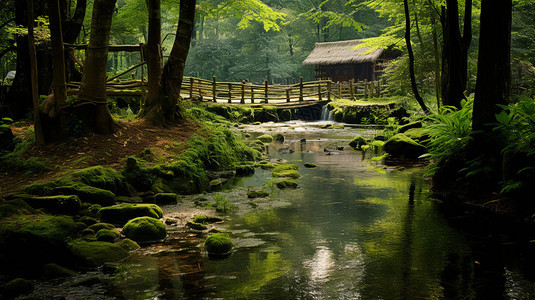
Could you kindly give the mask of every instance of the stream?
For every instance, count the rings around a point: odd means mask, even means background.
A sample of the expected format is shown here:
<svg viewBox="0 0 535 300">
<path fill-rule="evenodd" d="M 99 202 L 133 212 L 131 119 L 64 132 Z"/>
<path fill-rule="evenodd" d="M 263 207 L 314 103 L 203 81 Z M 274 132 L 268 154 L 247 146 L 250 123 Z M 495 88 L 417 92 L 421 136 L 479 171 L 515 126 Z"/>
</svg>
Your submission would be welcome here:
<svg viewBox="0 0 535 300">
<path fill-rule="evenodd" d="M 488 233 L 484 227 L 447 219 L 439 209 L 438 201 L 429 197 L 429 182 L 424 179 L 424 169 L 421 165 L 387 166 L 369 159 L 381 153 L 363 153 L 350 149 L 347 142 L 357 135 L 372 138 L 381 132 L 378 128 L 346 127 L 342 129 L 320 129 L 321 122 L 293 122 L 245 126 L 237 130 L 252 139 L 263 133 L 283 133 L 286 142 L 268 144 L 268 155 L 273 160 L 281 159 L 299 165 L 299 189 L 279 190 L 271 185 L 271 171 L 258 168 L 253 176 L 237 179 L 225 190 L 186 197 L 179 205 L 163 206 L 166 217 L 179 220 L 177 227 L 169 227 L 169 237 L 165 242 L 144 247 L 122 262 L 119 273 L 112 282 L 101 290 L 103 298 L 142 299 L 446 299 L 535 299 L 533 274 L 529 272 L 523 250 L 515 238 L 501 233 L 499 237 Z M 197 213 L 205 213 L 206 209 L 194 206 L 195 199 L 211 197 L 215 194 L 221 194 L 234 205 L 230 212 L 216 214 L 225 221 L 211 226 L 229 233 L 234 245 L 231 255 L 223 259 L 209 259 L 202 246 L 208 234 L 186 228 L 183 224 Z M 266 198 L 247 199 L 247 190 L 263 187 L 272 194 Z M 304 168 L 306 162 L 316 163 L 318 168 Z M 336 149 L 338 145 L 345 148 L 326 153 L 323 148 Z"/>
</svg>

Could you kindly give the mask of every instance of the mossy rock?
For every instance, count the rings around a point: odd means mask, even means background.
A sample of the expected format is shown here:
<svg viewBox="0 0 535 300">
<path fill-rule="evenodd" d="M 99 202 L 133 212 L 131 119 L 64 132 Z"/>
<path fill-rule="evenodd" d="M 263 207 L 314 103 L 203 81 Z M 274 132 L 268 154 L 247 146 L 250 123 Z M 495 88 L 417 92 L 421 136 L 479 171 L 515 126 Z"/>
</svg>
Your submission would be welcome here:
<svg viewBox="0 0 535 300">
<path fill-rule="evenodd" d="M 429 137 L 427 133 L 427 130 L 423 128 L 413 128 L 404 132 L 405 135 L 418 143 L 419 143 L 424 146 L 425 146 L 429 139 Z"/>
<path fill-rule="evenodd" d="M 362 150 L 362 146 L 367 144 L 366 139 L 360 136 L 357 136 L 349 142 L 349 146 L 357 150 Z"/>
<path fill-rule="evenodd" d="M 219 179 L 213 179 L 215 180 L 211 180 L 209 183 L 210 187 L 216 187 L 221 185 L 222 183 L 223 182 Z"/>
<path fill-rule="evenodd" d="M 158 193 L 154 196 L 154 200 L 156 204 L 162 204 L 160 205 L 171 204 L 177 204 L 179 200 L 180 196 L 174 193 Z"/>
<path fill-rule="evenodd" d="M 380 140 L 374 140 L 371 145 L 372 146 L 378 149 L 380 149 L 384 147 L 385 142 Z"/>
<path fill-rule="evenodd" d="M 94 224 L 98 223 L 98 220 L 95 218 L 88 216 L 83 216 L 81 217 L 80 217 L 79 221 L 84 223 L 88 226 L 90 226 Z"/>
<path fill-rule="evenodd" d="M 249 164 L 247 165 L 240 165 L 236 166 L 236 176 L 250 176 L 254 174 L 255 172 L 255 170 L 254 165 Z"/>
<path fill-rule="evenodd" d="M 397 132 L 400 133 L 404 133 L 410 129 L 418 128 L 422 128 L 423 126 L 422 122 L 418 121 L 414 121 L 416 122 L 413 122 L 403 125 L 399 127 L 398 128 Z"/>
<path fill-rule="evenodd" d="M 138 243 L 128 238 L 125 238 L 116 244 L 120 247 L 126 250 L 127 251 L 133 251 L 141 248 Z"/>
<path fill-rule="evenodd" d="M 279 189 L 294 188 L 298 188 L 299 185 L 298 184 L 295 180 L 291 179 L 284 179 L 277 181 L 276 185 Z"/>
<path fill-rule="evenodd" d="M 100 241 L 92 242 L 88 242 L 79 240 L 72 243 L 71 247 L 71 251 L 81 264 L 88 267 L 97 267 L 101 266 L 107 262 L 116 262 L 121 260 L 129 256 L 129 252 L 115 244 L 107 242 Z"/>
<path fill-rule="evenodd" d="M 95 231 L 91 229 L 87 228 L 85 229 L 84 229 L 80 232 L 82 236 L 91 236 L 95 235 Z"/>
<path fill-rule="evenodd" d="M 318 167 L 318 165 L 314 163 L 313 163 L 308 162 L 304 163 L 304 166 L 307 168 L 314 168 Z"/>
<path fill-rule="evenodd" d="M 115 239 L 119 237 L 119 235 L 118 231 L 115 231 L 107 229 L 101 229 L 96 233 L 96 237 L 97 241 L 101 241 L 113 243 L 115 240 Z"/>
<path fill-rule="evenodd" d="M 88 229 L 90 229 L 94 231 L 95 232 L 97 232 L 102 229 L 106 229 L 111 230 L 116 229 L 115 225 L 108 223 L 99 222 L 89 226 Z"/>
<path fill-rule="evenodd" d="M 193 222 L 202 224 L 211 223 L 222 222 L 223 220 L 223 219 L 216 217 L 209 216 L 205 215 L 195 215 L 194 218 Z"/>
<path fill-rule="evenodd" d="M 116 194 L 119 194 L 125 191 L 125 179 L 123 175 L 117 171 L 113 169 L 101 166 L 92 167 L 80 170 L 71 174 L 72 178 L 79 181 L 91 186 L 111 191 Z"/>
<path fill-rule="evenodd" d="M 35 213 L 35 210 L 23 200 L 21 199 L 16 199 L 12 200 L 0 202 L 0 218 L 8 217 L 18 215 L 26 215 L 30 214 Z"/>
<path fill-rule="evenodd" d="M 125 177 L 126 181 L 132 185 L 136 190 L 141 191 L 145 191 L 150 190 L 156 177 L 152 173 L 152 172 L 140 164 L 135 157 L 128 157 L 127 162 L 125 167 L 122 171 L 122 175 Z"/>
<path fill-rule="evenodd" d="M 173 189 L 167 184 L 163 178 L 157 178 L 153 183 L 151 190 L 155 193 L 172 193 L 173 191 Z"/>
<path fill-rule="evenodd" d="M 32 282 L 28 280 L 21 278 L 17 278 L 10 281 L 6 284 L 5 285 L 3 289 L 4 290 L 4 294 L 10 298 L 12 297 L 14 298 L 18 296 L 32 292 L 34 288 L 34 286 Z"/>
<path fill-rule="evenodd" d="M 67 268 L 61 266 L 55 263 L 51 263 L 43 266 L 43 274 L 44 278 L 49 279 L 51 279 L 63 277 L 67 277 L 77 274 L 74 271 Z"/>
<path fill-rule="evenodd" d="M 320 128 L 325 129 L 329 129 L 334 125 L 330 124 L 324 124 L 320 126 Z"/>
<path fill-rule="evenodd" d="M 99 211 L 101 221 L 114 224 L 124 224 L 130 220 L 135 218 L 145 216 L 154 218 L 158 219 L 163 217 L 163 212 L 160 207 L 155 204 L 136 204 L 125 203 L 103 208 Z"/>
<path fill-rule="evenodd" d="M 75 223 L 70 217 L 64 216 L 35 215 L 27 216 L 26 215 L 21 218 L 12 218 L 9 220 L 5 220 L 0 223 L 0 257 L 4 256 L 10 259 L 1 265 L 6 272 L 13 269 L 17 271 L 27 268 L 33 269 L 37 266 L 52 262 L 60 262 L 66 259 L 69 253 L 67 242 L 77 235 L 78 231 Z"/>
<path fill-rule="evenodd" d="M 332 129 L 344 129 L 345 127 L 344 125 L 340 124 L 336 124 L 332 126 Z"/>
<path fill-rule="evenodd" d="M 206 225 L 192 221 L 188 221 L 186 225 L 191 228 L 197 230 L 205 230 L 209 228 Z"/>
<path fill-rule="evenodd" d="M 284 135 L 283 135 L 279 133 L 275 133 L 277 134 L 273 135 L 273 139 L 275 142 L 282 143 L 286 140 L 285 139 Z"/>
<path fill-rule="evenodd" d="M 395 135 L 387 141 L 384 145 L 383 149 L 393 157 L 417 158 L 421 155 L 427 152 L 427 149 L 422 145 L 413 140 L 404 134 L 400 133 Z"/>
<path fill-rule="evenodd" d="M 164 224 L 157 219 L 149 217 L 139 217 L 129 221 L 123 228 L 122 232 L 126 237 L 131 239 L 139 243 L 145 243 L 163 240 L 166 238 L 167 232 Z"/>
<path fill-rule="evenodd" d="M 262 190 L 254 190 L 252 191 L 248 191 L 247 193 L 247 197 L 250 198 L 262 198 L 267 197 L 269 196 L 269 192 Z"/>
<path fill-rule="evenodd" d="M 273 136 L 272 136 L 268 134 L 263 134 L 256 138 L 264 143 L 271 143 L 273 140 Z"/>
<path fill-rule="evenodd" d="M 206 240 L 204 245 L 206 250 L 210 255 L 221 256 L 225 256 L 229 254 L 232 248 L 232 243 L 230 238 L 228 234 L 222 233 L 216 233 L 209 236 Z"/>
<path fill-rule="evenodd" d="M 298 170 L 298 166 L 293 164 L 283 164 L 275 167 L 272 172 L 272 177 L 278 178 L 282 177 L 291 178 L 298 179 L 296 178 L 302 177 L 301 176 L 297 170 Z"/>
<path fill-rule="evenodd" d="M 45 196 L 62 194 L 63 195 L 77 195 L 83 203 L 84 202 L 106 206 L 113 205 L 115 204 L 115 194 L 111 191 L 95 187 L 79 182 L 75 182 L 67 178 L 45 183 L 32 184 L 24 187 L 24 191 L 31 194 Z"/>
<path fill-rule="evenodd" d="M 55 196 L 44 196 L 27 198 L 26 201 L 31 206 L 35 208 L 42 208 L 50 212 L 57 213 L 67 214 L 72 215 L 77 213 L 82 207 L 81 201 L 78 196 L 74 195 L 59 195 Z"/>
</svg>

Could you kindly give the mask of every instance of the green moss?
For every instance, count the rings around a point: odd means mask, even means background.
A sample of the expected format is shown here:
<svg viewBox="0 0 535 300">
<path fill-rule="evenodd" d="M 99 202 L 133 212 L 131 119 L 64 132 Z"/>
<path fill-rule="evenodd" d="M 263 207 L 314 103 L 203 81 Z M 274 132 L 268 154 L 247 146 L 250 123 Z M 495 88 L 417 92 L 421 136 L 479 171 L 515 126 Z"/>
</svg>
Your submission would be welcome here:
<svg viewBox="0 0 535 300">
<path fill-rule="evenodd" d="M 282 164 L 275 167 L 272 172 L 272 177 L 284 177 L 293 178 L 295 179 L 301 177 L 301 176 L 297 170 L 298 170 L 298 166 L 293 164 Z"/>
<path fill-rule="evenodd" d="M 204 246 L 205 244 L 205 246 L 206 251 L 210 254 L 217 254 L 222 255 L 227 254 L 231 251 L 232 247 L 232 243 L 230 238 L 227 234 L 223 233 L 216 233 L 211 235 L 206 239 Z"/>
<path fill-rule="evenodd" d="M 383 147 L 385 142 L 379 140 L 375 140 L 372 142 L 372 146 L 379 149 Z"/>
<path fill-rule="evenodd" d="M 151 189 L 153 183 L 156 178 L 148 169 L 141 165 L 135 157 L 128 157 L 127 162 L 125 167 L 122 171 L 122 174 L 126 179 L 136 190 L 141 191 L 145 191 Z"/>
<path fill-rule="evenodd" d="M 34 289 L 33 283 L 31 281 L 21 278 L 16 278 L 7 283 L 3 288 L 5 296 L 14 297 L 29 293 Z"/>
<path fill-rule="evenodd" d="M 4 256 L 9 257 L 9 261 L 5 262 L 2 268 L 5 268 L 6 272 L 13 267 L 17 270 L 26 268 L 27 267 L 31 269 L 49 262 L 62 262 L 67 256 L 67 242 L 77 235 L 78 231 L 75 223 L 70 217 L 64 216 L 59 217 L 44 215 L 36 215 L 26 216 L 19 218 L 12 218 L 0 221 L 0 256 Z"/>
<path fill-rule="evenodd" d="M 117 228 L 115 226 L 115 225 L 108 223 L 100 222 L 89 226 L 88 228 L 93 230 L 96 232 L 102 229 L 109 229 L 109 230 Z"/>
<path fill-rule="evenodd" d="M 101 229 L 96 233 L 96 237 L 97 241 L 101 241 L 113 243 L 115 239 L 119 237 L 118 231 L 114 231 L 107 229 Z"/>
<path fill-rule="evenodd" d="M 99 212 L 102 222 L 106 222 L 116 224 L 124 224 L 130 220 L 139 217 L 145 216 L 154 218 L 158 219 L 163 217 L 163 212 L 160 207 L 154 204 L 137 204 L 123 203 L 116 205 L 102 208 Z"/>
<path fill-rule="evenodd" d="M 357 136 L 349 142 L 349 145 L 353 148 L 357 150 L 362 150 L 362 146 L 366 145 L 367 144 L 366 140 L 362 137 L 361 136 Z"/>
<path fill-rule="evenodd" d="M 221 222 L 222 220 L 221 218 L 208 216 L 206 215 L 195 215 L 194 218 L 193 222 L 203 224 L 210 223 Z"/>
<path fill-rule="evenodd" d="M 297 182 L 295 180 L 291 179 L 283 179 L 276 182 L 276 186 L 280 189 L 292 188 L 296 188 L 299 186 Z"/>
<path fill-rule="evenodd" d="M 163 178 L 157 178 L 153 183 L 151 190 L 155 193 L 170 193 L 174 190 L 165 183 Z M 168 171 L 171 172 L 173 171 Z"/>
<path fill-rule="evenodd" d="M 95 235 L 95 231 L 91 229 L 87 228 L 83 230 L 82 229 L 81 234 L 82 236 L 91 235 Z"/>
<path fill-rule="evenodd" d="M 422 122 L 418 121 L 415 121 L 398 127 L 398 133 L 404 133 L 410 129 L 418 128 L 422 128 L 423 125 Z"/>
<path fill-rule="evenodd" d="M 273 137 L 272 136 L 268 134 L 263 134 L 265 135 L 262 135 L 256 138 L 259 140 L 263 142 L 264 143 L 271 143 L 273 141 Z"/>
<path fill-rule="evenodd" d="M 250 176 L 254 174 L 255 172 L 254 165 L 250 164 L 246 165 L 237 165 L 236 168 L 236 176 Z"/>
<path fill-rule="evenodd" d="M 336 124 L 331 127 L 334 129 L 344 129 L 345 127 L 344 125 L 340 124 Z"/>
<path fill-rule="evenodd" d="M 304 163 L 304 166 L 307 168 L 314 168 L 318 167 L 318 165 L 314 163 L 313 163 L 308 162 Z"/>
<path fill-rule="evenodd" d="M 125 180 L 124 176 L 117 171 L 113 169 L 105 167 L 99 166 L 92 167 L 80 170 L 71 174 L 73 180 L 80 181 L 90 186 L 91 186 L 111 191 L 116 194 L 119 192 L 124 191 L 125 187 Z"/>
<path fill-rule="evenodd" d="M 331 124 L 324 124 L 320 126 L 320 128 L 325 129 L 329 129 L 334 126 Z"/>
<path fill-rule="evenodd" d="M 79 221 L 84 223 L 88 226 L 94 225 L 94 224 L 98 223 L 98 220 L 95 218 L 88 216 L 82 216 L 79 220 Z"/>
<path fill-rule="evenodd" d="M 405 135 L 420 144 L 425 145 L 427 144 L 425 144 L 429 138 L 427 134 L 427 129 L 421 128 L 412 128 L 404 132 Z"/>
<path fill-rule="evenodd" d="M 280 164 L 274 163 L 273 163 L 265 161 L 261 161 L 261 162 L 255 164 L 255 167 L 259 167 L 266 170 L 269 169 L 273 169 Z"/>
<path fill-rule="evenodd" d="M 78 196 L 74 195 L 59 195 L 55 196 L 46 196 L 27 198 L 26 200 L 32 207 L 37 208 L 43 208 L 50 212 L 57 213 L 69 214 L 71 215 L 77 213 L 82 207 L 81 201 Z"/>
<path fill-rule="evenodd" d="M 122 232 L 126 237 L 131 239 L 139 243 L 151 242 L 165 239 L 167 234 L 166 229 L 164 224 L 157 219 L 149 217 L 139 217 L 129 221 L 123 228 Z"/>
<path fill-rule="evenodd" d="M 24 200 L 20 199 L 14 199 L 16 200 L 11 200 L 3 202 L 0 202 L 0 218 L 8 217 L 12 216 L 17 215 L 31 214 L 35 212 L 33 208 L 27 204 Z"/>
<path fill-rule="evenodd" d="M 254 190 L 252 191 L 248 191 L 247 194 L 248 198 L 262 198 L 270 196 L 268 195 L 270 194 L 266 191 L 262 190 Z"/>
<path fill-rule="evenodd" d="M 222 184 L 221 180 L 217 179 L 213 179 L 215 180 L 211 180 L 209 183 L 210 186 L 212 187 L 216 186 L 220 186 Z"/>
<path fill-rule="evenodd" d="M 188 221 L 187 224 L 187 226 L 193 229 L 198 230 L 206 230 L 207 228 L 208 227 L 203 224 L 192 221 Z"/>
<path fill-rule="evenodd" d="M 158 204 L 174 204 L 178 203 L 180 196 L 174 193 L 157 193 L 155 196 L 155 203 Z"/>
<path fill-rule="evenodd" d="M 395 157 L 399 157 L 416 158 L 423 154 L 427 151 L 425 147 L 408 137 L 404 134 L 400 133 L 395 135 L 386 142 L 383 147 L 386 152 Z"/>
<path fill-rule="evenodd" d="M 123 239 L 119 242 L 116 244 L 120 247 L 128 251 L 131 251 L 136 250 L 141 248 L 138 243 L 128 238 L 124 238 L 126 239 Z"/>
<path fill-rule="evenodd" d="M 63 277 L 68 277 L 76 274 L 76 272 L 66 268 L 54 263 L 50 263 L 43 266 L 43 276 L 47 279 L 51 279 Z"/>
<path fill-rule="evenodd" d="M 74 181 L 67 176 L 67 177 L 54 181 L 44 183 L 40 183 L 28 185 L 23 188 L 24 191 L 31 194 L 45 196 L 62 194 L 63 195 L 76 195 L 84 202 L 106 206 L 115 204 L 115 194 L 108 190 L 93 187 L 83 183 Z"/>
<path fill-rule="evenodd" d="M 81 264 L 90 267 L 98 267 L 102 265 L 107 262 L 116 262 L 121 260 L 129 256 L 129 252 L 115 244 L 107 242 L 100 241 L 92 242 L 88 242 L 79 240 L 71 243 L 71 251 Z"/>
</svg>

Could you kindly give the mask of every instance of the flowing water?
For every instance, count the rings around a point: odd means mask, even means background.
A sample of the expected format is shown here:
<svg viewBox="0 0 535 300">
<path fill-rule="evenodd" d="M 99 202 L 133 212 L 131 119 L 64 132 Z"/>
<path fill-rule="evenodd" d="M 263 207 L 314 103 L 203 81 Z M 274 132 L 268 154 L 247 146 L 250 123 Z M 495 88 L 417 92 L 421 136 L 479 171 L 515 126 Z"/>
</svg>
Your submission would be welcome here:
<svg viewBox="0 0 535 300">
<path fill-rule="evenodd" d="M 283 125 L 277 124 L 243 129 L 254 137 L 262 131 L 283 132 L 286 138 L 284 144 L 269 144 L 268 153 L 272 159 L 284 159 L 299 166 L 300 188 L 293 190 L 279 190 L 270 186 L 270 170 L 257 169 L 255 175 L 238 180 L 230 190 L 217 192 L 233 203 L 234 207 L 229 213 L 220 214 L 224 222 L 213 225 L 231 235 L 234 247 L 230 257 L 222 259 L 209 259 L 201 244 L 208 234 L 188 229 L 181 225 L 196 212 L 193 199 L 200 197 L 210 199 L 214 192 L 186 198 L 181 205 L 163 207 L 167 217 L 179 219 L 179 227 L 170 227 L 170 237 L 163 243 L 145 247 L 123 262 L 118 278 L 108 287 L 107 296 L 128 299 L 182 299 L 186 298 L 253 299 L 534 299 L 533 282 L 522 268 L 524 262 L 513 243 L 506 243 L 484 232 L 473 233 L 451 223 L 439 212 L 437 201 L 429 198 L 429 183 L 424 180 L 422 166 L 388 167 L 378 162 L 371 162 L 369 158 L 378 154 L 364 154 L 347 148 L 336 150 L 357 134 L 371 137 L 379 132 L 375 129 L 357 129 L 325 130 L 295 122 Z M 247 199 L 246 191 L 264 186 L 272 194 L 267 198 Z M 304 162 L 316 163 L 318 168 L 304 168 Z M 325 153 L 324 148 L 335 150 Z"/>
</svg>

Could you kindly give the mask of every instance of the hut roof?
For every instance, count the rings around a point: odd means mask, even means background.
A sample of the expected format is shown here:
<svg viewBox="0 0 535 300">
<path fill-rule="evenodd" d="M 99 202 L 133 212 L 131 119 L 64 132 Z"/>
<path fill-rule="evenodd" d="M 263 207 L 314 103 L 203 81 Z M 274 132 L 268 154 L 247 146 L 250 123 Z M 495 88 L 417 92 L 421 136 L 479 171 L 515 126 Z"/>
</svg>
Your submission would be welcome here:
<svg viewBox="0 0 535 300">
<path fill-rule="evenodd" d="M 320 43 L 316 43 L 314 48 L 307 58 L 303 61 L 303 65 L 329 65 L 338 64 L 357 63 L 374 62 L 383 53 L 384 49 L 380 48 L 370 53 L 364 54 L 365 52 L 369 51 L 369 47 L 353 49 L 363 41 L 359 40 L 349 40 L 347 41 L 328 42 Z"/>
</svg>

